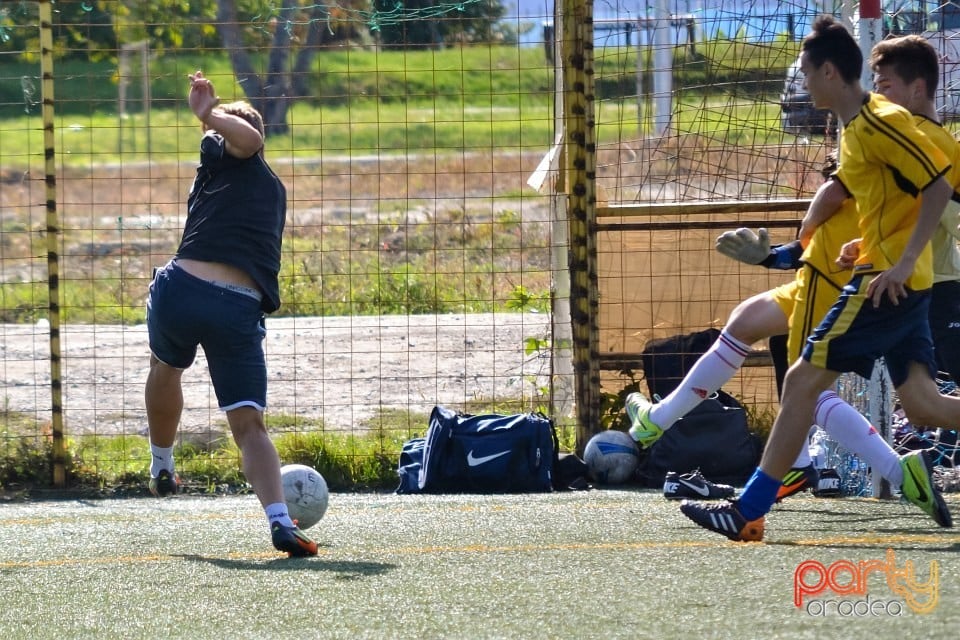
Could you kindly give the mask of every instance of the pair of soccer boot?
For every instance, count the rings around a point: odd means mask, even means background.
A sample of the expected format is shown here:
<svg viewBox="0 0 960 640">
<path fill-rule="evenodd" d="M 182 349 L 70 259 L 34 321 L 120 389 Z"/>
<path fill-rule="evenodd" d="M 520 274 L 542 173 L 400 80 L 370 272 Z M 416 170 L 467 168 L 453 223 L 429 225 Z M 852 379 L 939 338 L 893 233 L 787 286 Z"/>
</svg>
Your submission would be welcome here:
<svg viewBox="0 0 960 640">
<path fill-rule="evenodd" d="M 940 527 L 952 527 L 952 516 L 940 492 L 934 484 L 932 461 L 926 451 L 915 451 L 900 457 L 900 463 L 903 474 L 903 482 L 900 489 L 903 497 L 929 515 Z M 749 541 L 762 541 L 764 529 L 764 517 L 749 521 L 740 513 L 736 499 L 716 504 L 703 504 L 686 500 L 681 505 L 681 512 L 700 526 L 734 540 Z M 711 483 L 698 472 L 687 474 L 668 474 L 665 480 L 664 493 L 668 498 L 697 498 L 706 499 L 733 498 L 733 487 Z M 632 423 L 629 432 L 632 438 L 645 448 L 650 446 L 663 435 L 663 430 L 649 419 L 649 414 L 653 404 L 640 394 L 634 393 L 626 398 L 625 409 Z M 818 481 L 816 469 L 811 465 L 804 468 L 791 469 L 784 478 L 777 496 L 777 502 L 806 488 L 816 488 Z"/>
</svg>

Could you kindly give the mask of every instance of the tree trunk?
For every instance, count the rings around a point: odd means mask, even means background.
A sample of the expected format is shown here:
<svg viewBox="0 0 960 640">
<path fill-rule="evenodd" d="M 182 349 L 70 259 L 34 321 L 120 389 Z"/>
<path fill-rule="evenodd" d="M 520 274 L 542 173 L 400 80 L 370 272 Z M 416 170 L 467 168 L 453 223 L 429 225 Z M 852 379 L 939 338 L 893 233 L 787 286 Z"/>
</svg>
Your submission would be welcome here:
<svg viewBox="0 0 960 640">
<path fill-rule="evenodd" d="M 263 118 L 266 136 L 288 133 L 287 113 L 293 97 L 285 68 L 290 55 L 291 41 L 285 17 L 294 7 L 294 0 L 284 0 L 271 48 L 266 76 L 262 79 L 256 73 L 248 53 L 243 47 L 241 27 L 238 22 L 235 2 L 231 0 L 218 0 L 218 27 L 224 46 L 228 52 L 236 78 L 252 106 L 258 110 Z"/>
</svg>

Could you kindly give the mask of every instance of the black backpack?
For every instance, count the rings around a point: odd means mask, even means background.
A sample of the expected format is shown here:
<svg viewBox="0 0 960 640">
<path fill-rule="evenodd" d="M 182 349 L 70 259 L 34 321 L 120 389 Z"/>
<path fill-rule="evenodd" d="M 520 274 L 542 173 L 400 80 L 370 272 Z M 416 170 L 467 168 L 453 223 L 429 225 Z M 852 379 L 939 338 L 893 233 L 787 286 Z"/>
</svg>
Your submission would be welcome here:
<svg viewBox="0 0 960 640">
<path fill-rule="evenodd" d="M 720 331 L 714 327 L 700 331 L 647 341 L 641 353 L 641 361 L 650 397 L 664 398 L 675 389 L 700 357 L 710 348 L 720 335 Z M 733 397 L 720 390 L 718 395 L 722 403 L 729 406 L 740 406 Z"/>
<path fill-rule="evenodd" d="M 742 407 L 728 407 L 715 398 L 708 398 L 664 432 L 663 436 L 653 444 L 637 471 L 642 483 L 649 487 L 659 487 L 663 485 L 665 475 L 669 471 L 684 473 L 699 469 L 705 477 L 714 482 L 735 485 L 743 485 L 757 467 L 762 449 L 761 440 L 748 430 L 746 413 Z"/>
</svg>

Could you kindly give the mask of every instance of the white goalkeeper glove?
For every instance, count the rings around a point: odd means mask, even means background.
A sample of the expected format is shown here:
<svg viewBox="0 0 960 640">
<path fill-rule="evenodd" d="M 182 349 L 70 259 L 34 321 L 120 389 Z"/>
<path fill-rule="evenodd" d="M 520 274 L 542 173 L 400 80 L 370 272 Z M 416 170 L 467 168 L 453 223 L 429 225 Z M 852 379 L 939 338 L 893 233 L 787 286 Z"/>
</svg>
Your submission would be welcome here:
<svg viewBox="0 0 960 640">
<path fill-rule="evenodd" d="M 761 227 L 756 234 L 750 228 L 740 228 L 735 231 L 726 231 L 718 237 L 715 244 L 716 249 L 721 253 L 729 257 L 744 263 L 754 265 L 759 264 L 770 255 L 770 244 L 767 229 Z"/>
</svg>

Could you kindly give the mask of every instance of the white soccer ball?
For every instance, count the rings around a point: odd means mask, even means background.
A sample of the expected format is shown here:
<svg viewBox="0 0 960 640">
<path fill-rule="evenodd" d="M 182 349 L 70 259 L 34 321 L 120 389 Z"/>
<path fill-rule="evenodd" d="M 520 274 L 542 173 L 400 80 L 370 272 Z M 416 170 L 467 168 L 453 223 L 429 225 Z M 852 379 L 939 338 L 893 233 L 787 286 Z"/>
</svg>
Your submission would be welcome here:
<svg viewBox="0 0 960 640">
<path fill-rule="evenodd" d="M 319 472 L 309 466 L 298 464 L 292 464 L 281 467 L 281 476 L 284 494 L 290 517 L 297 522 L 300 529 L 306 529 L 313 526 L 322 519 L 327 509 L 329 500 L 329 491 L 325 480 Z"/>
<path fill-rule="evenodd" d="M 588 442 L 584 451 L 584 461 L 588 468 L 592 479 L 596 482 L 602 484 L 621 484 L 632 478 L 639 465 L 639 450 L 637 445 L 629 435 L 621 431 L 615 430 L 609 430 L 595 434 Z"/>
</svg>

